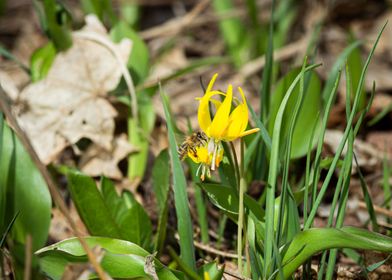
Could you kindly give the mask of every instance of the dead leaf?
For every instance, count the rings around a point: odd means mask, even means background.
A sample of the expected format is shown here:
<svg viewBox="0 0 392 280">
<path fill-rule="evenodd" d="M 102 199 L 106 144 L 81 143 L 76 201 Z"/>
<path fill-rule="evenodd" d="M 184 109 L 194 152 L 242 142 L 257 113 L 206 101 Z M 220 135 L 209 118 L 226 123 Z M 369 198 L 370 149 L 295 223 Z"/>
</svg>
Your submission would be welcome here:
<svg viewBox="0 0 392 280">
<path fill-rule="evenodd" d="M 29 85 L 20 94 L 17 106 L 24 108 L 18 115 L 19 123 L 25 130 L 31 140 L 33 145 L 42 161 L 47 164 L 54 160 L 57 156 L 66 146 L 77 143 L 81 138 L 89 138 L 95 144 L 110 151 L 115 126 L 114 119 L 117 113 L 113 107 L 105 98 L 108 92 L 114 89 L 118 84 L 122 74 L 117 60 L 111 51 L 99 43 L 77 36 L 78 32 L 74 32 L 72 47 L 65 52 L 57 55 L 47 76 L 44 80 Z M 82 30 L 109 38 L 104 28 L 97 20 L 93 20 L 90 16 L 86 26 Z M 122 58 L 126 61 L 130 53 L 131 42 L 114 44 Z"/>
<path fill-rule="evenodd" d="M 131 145 L 129 143 L 126 135 L 123 134 L 113 140 L 112 150 L 107 150 L 99 146 L 94 144 L 90 146 L 87 150 L 82 156 L 80 163 L 80 167 L 83 172 L 91 176 L 99 176 L 103 175 L 107 177 L 120 180 L 123 177 L 121 172 L 118 167 L 118 163 L 128 155 L 133 152 L 136 152 L 136 149 Z"/>
</svg>

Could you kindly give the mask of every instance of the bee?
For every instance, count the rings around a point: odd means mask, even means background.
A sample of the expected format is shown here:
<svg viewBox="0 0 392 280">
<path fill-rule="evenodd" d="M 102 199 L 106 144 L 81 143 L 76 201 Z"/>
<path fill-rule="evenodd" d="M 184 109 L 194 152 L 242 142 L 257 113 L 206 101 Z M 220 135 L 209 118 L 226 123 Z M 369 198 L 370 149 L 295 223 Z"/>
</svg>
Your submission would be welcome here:
<svg viewBox="0 0 392 280">
<path fill-rule="evenodd" d="M 186 136 L 183 142 L 178 148 L 178 153 L 181 160 L 185 159 L 185 158 L 190 151 L 195 157 L 197 157 L 197 153 L 196 148 L 204 145 L 207 144 L 208 140 L 207 136 L 204 132 L 198 131 L 193 133 L 189 136 Z"/>
</svg>

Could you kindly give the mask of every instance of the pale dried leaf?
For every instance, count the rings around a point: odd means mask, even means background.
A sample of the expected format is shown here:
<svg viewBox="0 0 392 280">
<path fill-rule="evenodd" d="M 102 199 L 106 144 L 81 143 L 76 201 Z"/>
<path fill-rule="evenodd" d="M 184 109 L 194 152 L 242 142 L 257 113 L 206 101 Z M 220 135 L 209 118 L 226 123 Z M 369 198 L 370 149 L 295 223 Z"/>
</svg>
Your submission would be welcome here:
<svg viewBox="0 0 392 280">
<path fill-rule="evenodd" d="M 42 161 L 46 163 L 53 161 L 60 152 L 68 145 L 77 143 L 81 138 L 89 138 L 97 145 L 110 150 L 115 126 L 114 119 L 117 113 L 110 103 L 105 99 L 106 95 L 118 85 L 122 74 L 118 62 L 112 52 L 100 44 L 91 40 L 84 39 L 73 35 L 73 46 L 65 52 L 57 55 L 47 76 L 44 80 L 29 85 L 20 93 L 18 107 L 22 105 L 24 109 L 19 114 L 19 120 L 21 125 L 26 131 L 31 140 L 33 145 Z M 105 36 L 109 38 L 103 26 L 98 27 L 99 20 L 92 20 L 91 15 L 82 31 L 98 32 L 98 36 Z M 130 43 L 125 44 L 113 44 L 122 58 L 128 58 L 130 50 Z"/>
<path fill-rule="evenodd" d="M 0 71 L 0 85 L 4 91 L 8 96 L 10 99 L 15 100 L 17 97 L 19 93 L 19 91 L 13 78 L 7 73 L 3 71 Z"/>
<path fill-rule="evenodd" d="M 83 155 L 80 162 L 80 167 L 82 171 L 91 176 L 99 176 L 103 175 L 110 178 L 116 179 L 120 179 L 123 177 L 121 172 L 118 167 L 118 163 L 132 152 L 136 152 L 136 149 L 131 145 L 129 143 L 125 134 L 113 139 L 112 149 L 106 150 L 101 147 L 97 145 L 91 145 Z"/>
</svg>

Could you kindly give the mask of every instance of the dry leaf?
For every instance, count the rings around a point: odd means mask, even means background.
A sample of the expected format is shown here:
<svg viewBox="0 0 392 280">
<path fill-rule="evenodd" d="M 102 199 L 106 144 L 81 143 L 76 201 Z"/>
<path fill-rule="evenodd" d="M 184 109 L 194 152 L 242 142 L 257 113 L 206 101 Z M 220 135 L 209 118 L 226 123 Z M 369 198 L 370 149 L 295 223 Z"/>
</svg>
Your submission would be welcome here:
<svg viewBox="0 0 392 280">
<path fill-rule="evenodd" d="M 110 178 L 116 179 L 120 179 L 123 177 L 121 172 L 118 167 L 118 163 L 124 158 L 131 153 L 137 151 L 129 143 L 125 134 L 123 134 L 113 140 L 113 146 L 111 150 L 106 150 L 99 146 L 94 144 L 90 146 L 87 150 L 82 156 L 80 163 L 80 167 L 83 172 L 91 176 L 99 176 L 103 175 Z"/>
<path fill-rule="evenodd" d="M 15 100 L 17 97 L 19 93 L 19 91 L 14 80 L 9 74 L 5 72 L 0 70 L 0 85 L 4 91 L 11 100 Z"/>
<path fill-rule="evenodd" d="M 114 89 L 118 84 L 122 74 L 117 60 L 111 51 L 101 44 L 77 35 L 85 31 L 110 40 L 105 30 L 96 18 L 90 16 L 86 19 L 87 24 L 82 30 L 73 33 L 73 46 L 65 52 L 57 55 L 47 76 L 44 80 L 29 85 L 21 92 L 17 106 L 22 107 L 18 117 L 20 124 L 25 130 L 31 140 L 33 145 L 42 161 L 46 164 L 54 160 L 59 153 L 68 145 L 77 143 L 81 138 L 89 138 L 97 145 L 106 149 L 110 150 L 115 126 L 114 119 L 117 113 L 113 107 L 105 98 L 108 92 Z M 130 52 L 131 43 L 128 39 L 118 44 L 113 45 L 121 56 L 126 62 Z"/>
</svg>

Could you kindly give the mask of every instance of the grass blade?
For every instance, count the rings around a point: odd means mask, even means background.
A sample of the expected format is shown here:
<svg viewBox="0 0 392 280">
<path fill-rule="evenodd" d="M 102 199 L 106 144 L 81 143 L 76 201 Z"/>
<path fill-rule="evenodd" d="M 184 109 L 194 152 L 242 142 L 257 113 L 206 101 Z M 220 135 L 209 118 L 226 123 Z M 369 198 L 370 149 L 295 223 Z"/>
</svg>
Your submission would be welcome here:
<svg viewBox="0 0 392 280">
<path fill-rule="evenodd" d="M 168 130 L 170 159 L 173 175 L 173 185 L 175 206 L 178 222 L 178 230 L 180 241 L 181 256 L 185 264 L 196 271 L 196 266 L 193 241 L 193 231 L 191 218 L 188 203 L 188 198 L 186 190 L 186 180 L 180 160 L 177 153 L 177 147 L 172 120 L 169 108 L 169 104 L 167 96 L 163 92 L 161 87 L 160 92 L 164 108 Z"/>
<path fill-rule="evenodd" d="M 355 96 L 354 103 L 351 113 L 347 122 L 347 125 L 344 133 L 343 138 L 339 145 L 332 163 L 319 193 L 309 215 L 309 217 L 304 227 L 305 229 L 309 229 L 312 224 L 318 208 L 323 198 L 328 186 L 336 167 L 346 142 L 355 116 L 359 105 L 362 89 L 364 82 L 365 75 L 371 59 L 373 55 L 380 38 L 385 28 L 387 23 L 385 23 L 378 35 L 378 36 L 369 55 L 363 68 Z"/>
</svg>

